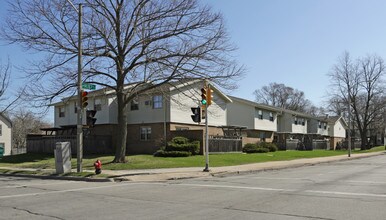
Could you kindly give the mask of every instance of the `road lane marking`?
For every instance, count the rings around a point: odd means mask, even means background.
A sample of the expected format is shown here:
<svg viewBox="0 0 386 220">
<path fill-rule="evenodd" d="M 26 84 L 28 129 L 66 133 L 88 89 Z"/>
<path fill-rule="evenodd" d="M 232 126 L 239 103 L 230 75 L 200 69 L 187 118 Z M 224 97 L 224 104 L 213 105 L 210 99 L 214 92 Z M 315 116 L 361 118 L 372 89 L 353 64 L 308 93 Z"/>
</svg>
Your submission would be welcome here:
<svg viewBox="0 0 386 220">
<path fill-rule="evenodd" d="M 52 194 L 56 194 L 70 192 L 82 191 L 98 189 L 109 188 L 120 187 L 130 185 L 137 185 L 142 183 L 127 183 L 125 184 L 116 184 L 101 186 L 92 187 L 88 187 L 73 189 L 62 190 L 46 192 L 30 193 L 23 194 L 13 195 L 0 196 L 0 199 L 5 199 L 21 197 L 35 196 Z"/>
<path fill-rule="evenodd" d="M 67 183 L 65 182 L 58 182 L 56 183 L 49 183 L 33 184 L 24 184 L 18 185 L 4 186 L 0 187 L 0 189 L 17 188 L 21 188 L 35 186 L 42 186 L 57 185 L 68 184 L 68 181 Z M 69 182 L 75 183 L 75 181 L 71 181 Z"/>
<path fill-rule="evenodd" d="M 273 188 L 253 187 L 240 186 L 224 185 L 218 185 L 198 184 L 177 184 L 175 185 L 184 186 L 200 187 L 213 188 L 220 188 L 247 189 L 252 190 L 267 191 L 288 192 L 304 193 L 323 194 L 339 195 L 352 196 L 360 196 L 375 197 L 379 197 L 386 198 L 386 194 L 363 193 L 352 193 L 348 192 L 328 191 L 307 190 L 302 191 L 301 189 L 287 189 Z"/>
</svg>

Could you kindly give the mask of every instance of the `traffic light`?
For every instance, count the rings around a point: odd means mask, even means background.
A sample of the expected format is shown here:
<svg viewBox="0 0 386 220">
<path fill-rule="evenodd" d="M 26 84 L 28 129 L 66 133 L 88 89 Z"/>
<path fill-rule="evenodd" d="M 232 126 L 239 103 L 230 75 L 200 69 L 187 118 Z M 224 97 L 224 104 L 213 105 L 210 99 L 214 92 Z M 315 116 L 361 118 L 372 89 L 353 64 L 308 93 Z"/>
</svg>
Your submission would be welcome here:
<svg viewBox="0 0 386 220">
<path fill-rule="evenodd" d="M 206 105 L 207 103 L 207 87 L 206 89 L 205 87 L 201 89 L 201 99 L 202 97 L 201 102 L 202 105 Z"/>
<path fill-rule="evenodd" d="M 206 92 L 207 104 L 208 106 L 212 104 L 212 98 L 213 98 L 212 94 L 213 90 L 212 91 L 209 87 Z"/>
<path fill-rule="evenodd" d="M 82 108 L 85 108 L 88 104 L 87 100 L 88 102 L 88 96 L 87 98 L 88 92 L 83 90 L 81 91 L 82 103 Z"/>
<path fill-rule="evenodd" d="M 202 105 L 201 108 L 201 119 L 206 119 L 206 105 Z"/>
<path fill-rule="evenodd" d="M 191 108 L 193 115 L 191 115 L 191 117 L 193 121 L 198 123 L 201 122 L 201 111 L 200 107 L 193 107 Z"/>
<path fill-rule="evenodd" d="M 97 119 L 96 120 L 95 115 L 97 111 L 95 110 L 87 110 L 86 113 L 86 124 L 91 127 L 93 127 L 94 126 Z"/>
</svg>

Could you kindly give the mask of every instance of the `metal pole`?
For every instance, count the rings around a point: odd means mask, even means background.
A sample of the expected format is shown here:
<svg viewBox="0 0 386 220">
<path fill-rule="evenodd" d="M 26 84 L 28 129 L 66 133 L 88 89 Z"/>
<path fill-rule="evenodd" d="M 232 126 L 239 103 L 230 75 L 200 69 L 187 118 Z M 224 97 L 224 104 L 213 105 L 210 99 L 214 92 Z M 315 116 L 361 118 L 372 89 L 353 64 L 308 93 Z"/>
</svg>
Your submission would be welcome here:
<svg viewBox="0 0 386 220">
<path fill-rule="evenodd" d="M 206 155 L 205 159 L 206 163 L 205 167 L 203 171 L 205 172 L 209 172 L 209 143 L 208 126 L 208 101 L 205 105 L 205 157 Z M 211 89 L 210 88 L 208 84 L 207 86 L 207 90 Z"/>
<path fill-rule="evenodd" d="M 348 157 L 351 157 L 351 105 L 350 94 L 349 92 L 348 105 L 348 128 L 349 126 L 348 131 Z"/>
<path fill-rule="evenodd" d="M 78 173 L 82 172 L 82 168 L 83 146 L 83 142 L 82 117 L 83 111 L 82 100 L 82 96 L 81 92 L 82 88 L 82 4 L 79 4 L 78 17 L 78 29 L 79 27 L 78 34 L 78 79 L 77 83 L 78 89 L 78 98 L 77 119 L 77 171 Z"/>
</svg>

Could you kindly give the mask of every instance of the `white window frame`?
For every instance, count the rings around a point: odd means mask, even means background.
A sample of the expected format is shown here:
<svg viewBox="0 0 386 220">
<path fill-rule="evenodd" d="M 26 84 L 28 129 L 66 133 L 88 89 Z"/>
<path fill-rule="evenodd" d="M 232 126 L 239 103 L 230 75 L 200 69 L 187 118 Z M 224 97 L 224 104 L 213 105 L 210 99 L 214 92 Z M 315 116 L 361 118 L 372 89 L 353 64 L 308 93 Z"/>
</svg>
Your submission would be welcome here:
<svg viewBox="0 0 386 220">
<path fill-rule="evenodd" d="M 153 103 L 153 109 L 162 109 L 163 107 L 163 96 L 161 95 L 156 95 L 154 97 L 153 95 L 152 101 L 153 99 L 152 105 Z"/>
<path fill-rule="evenodd" d="M 137 99 L 133 99 L 130 103 L 130 111 L 140 110 L 139 109 L 139 103 Z"/>
<path fill-rule="evenodd" d="M 146 141 L 151 140 L 151 127 L 140 127 L 140 140 L 142 141 Z"/>
<path fill-rule="evenodd" d="M 65 107 L 63 106 L 59 107 L 58 106 L 59 118 L 61 118 L 65 117 Z"/>
</svg>

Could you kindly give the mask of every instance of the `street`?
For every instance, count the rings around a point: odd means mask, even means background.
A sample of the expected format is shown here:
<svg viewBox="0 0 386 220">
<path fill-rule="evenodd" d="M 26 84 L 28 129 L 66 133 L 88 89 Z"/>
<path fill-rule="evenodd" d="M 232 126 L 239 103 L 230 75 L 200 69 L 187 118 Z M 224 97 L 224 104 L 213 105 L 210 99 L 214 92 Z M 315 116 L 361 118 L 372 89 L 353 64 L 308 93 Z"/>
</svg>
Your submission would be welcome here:
<svg viewBox="0 0 386 220">
<path fill-rule="evenodd" d="M 0 176 L 0 219 L 153 219 L 308 219 L 386 219 L 386 157 L 382 155 L 369 158 L 307 166 L 296 168 L 278 170 L 231 176 L 178 180 L 162 182 L 107 182 L 101 183 L 55 180 L 45 180 L 21 177 Z"/>
</svg>

